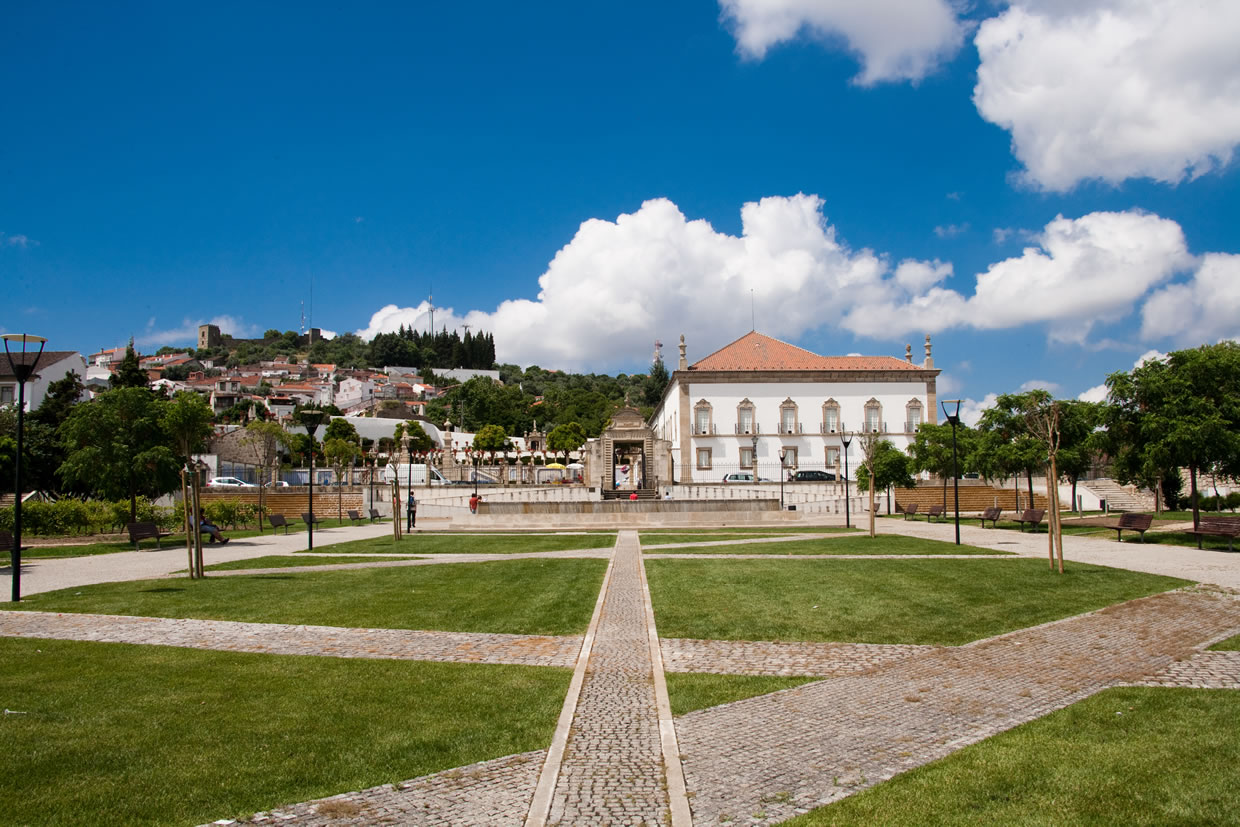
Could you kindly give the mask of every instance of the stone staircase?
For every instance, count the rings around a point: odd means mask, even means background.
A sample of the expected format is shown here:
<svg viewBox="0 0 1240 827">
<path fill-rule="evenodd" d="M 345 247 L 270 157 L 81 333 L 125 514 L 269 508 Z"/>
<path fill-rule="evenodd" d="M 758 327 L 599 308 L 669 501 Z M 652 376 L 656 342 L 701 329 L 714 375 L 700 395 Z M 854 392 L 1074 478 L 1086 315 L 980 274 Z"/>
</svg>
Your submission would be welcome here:
<svg viewBox="0 0 1240 827">
<path fill-rule="evenodd" d="M 619 499 L 622 500 L 628 500 L 634 491 L 633 489 L 626 489 L 614 490 L 604 489 L 602 492 L 602 499 L 607 500 Z M 659 493 L 657 488 L 643 488 L 641 489 L 635 489 L 639 500 L 654 500 L 658 499 Z"/>
<path fill-rule="evenodd" d="M 1130 486 L 1122 486 L 1113 479 L 1104 478 L 1079 482 L 1077 486 L 1085 488 L 1106 501 L 1108 510 L 1129 512 L 1138 511 L 1152 511 L 1155 507 L 1154 495 L 1150 492 L 1137 490 Z"/>
</svg>

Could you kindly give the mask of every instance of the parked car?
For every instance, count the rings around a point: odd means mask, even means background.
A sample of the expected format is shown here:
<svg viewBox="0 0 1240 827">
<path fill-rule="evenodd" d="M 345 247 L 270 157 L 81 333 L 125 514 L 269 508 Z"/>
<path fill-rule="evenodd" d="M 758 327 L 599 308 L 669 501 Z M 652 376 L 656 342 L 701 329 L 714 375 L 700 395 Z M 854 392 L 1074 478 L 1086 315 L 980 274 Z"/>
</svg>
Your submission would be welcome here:
<svg viewBox="0 0 1240 827">
<path fill-rule="evenodd" d="M 799 470 L 792 473 L 788 480 L 792 482 L 802 482 L 835 481 L 837 476 L 832 472 L 820 470 Z"/>
<path fill-rule="evenodd" d="M 286 488 L 291 486 L 287 481 L 280 480 L 278 481 L 264 483 L 263 487 L 268 488 Z"/>
<path fill-rule="evenodd" d="M 754 473 L 748 472 L 727 473 L 723 478 L 723 482 L 728 483 L 743 483 L 766 482 L 771 482 L 768 478 L 757 477 Z"/>
<path fill-rule="evenodd" d="M 252 488 L 257 486 L 234 477 L 215 477 L 208 480 L 207 485 L 208 488 Z"/>
</svg>

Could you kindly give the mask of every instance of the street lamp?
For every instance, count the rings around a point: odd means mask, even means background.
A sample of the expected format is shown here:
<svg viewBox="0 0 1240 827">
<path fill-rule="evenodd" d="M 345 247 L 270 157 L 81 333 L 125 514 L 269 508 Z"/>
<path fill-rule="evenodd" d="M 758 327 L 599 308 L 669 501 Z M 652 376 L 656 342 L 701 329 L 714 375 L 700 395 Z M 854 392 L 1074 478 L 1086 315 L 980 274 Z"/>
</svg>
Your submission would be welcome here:
<svg viewBox="0 0 1240 827">
<path fill-rule="evenodd" d="M 758 452 L 759 436 L 755 433 L 751 436 L 752 454 L 752 466 L 755 483 L 759 479 Z"/>
<path fill-rule="evenodd" d="M 470 455 L 471 459 L 474 488 L 474 497 L 476 498 L 478 494 L 478 469 L 479 453 L 476 451 L 471 449 Z"/>
<path fill-rule="evenodd" d="M 942 400 L 941 405 L 946 418 L 952 429 L 953 447 L 953 479 L 955 506 L 955 543 L 960 546 L 959 486 L 958 488 L 959 473 L 957 455 L 957 443 L 956 430 L 960 421 L 959 412 L 962 400 Z M 948 404 L 954 405 L 953 411 L 949 412 Z"/>
<path fill-rule="evenodd" d="M 21 547 L 22 535 L 22 496 L 23 490 L 22 473 L 24 411 L 24 385 L 32 376 L 42 355 L 47 339 L 29 334 L 3 334 L 5 353 L 12 373 L 17 378 L 19 387 L 17 415 L 17 431 L 14 490 L 15 494 L 14 511 L 13 544 L 11 551 L 12 589 L 11 602 L 20 602 Z M 21 342 L 22 349 L 16 360 L 9 346 L 9 342 Z M 39 343 L 38 353 L 28 354 L 26 348 L 29 343 Z"/>
<path fill-rule="evenodd" d="M 848 454 L 848 450 L 853 438 L 841 433 L 841 442 L 843 447 L 844 461 L 845 504 L 846 527 L 851 527 L 850 520 L 849 487 Z"/>
<path fill-rule="evenodd" d="M 785 465 L 787 453 L 787 449 L 782 447 L 779 453 L 780 465 L 779 475 L 780 477 L 780 505 L 781 511 L 784 510 L 784 487 Z"/>
<path fill-rule="evenodd" d="M 314 517 L 314 446 L 317 428 L 322 424 L 326 416 L 321 410 L 303 410 L 300 414 L 300 419 L 309 436 L 309 515 L 310 519 L 308 525 L 308 551 L 313 551 Z"/>
</svg>

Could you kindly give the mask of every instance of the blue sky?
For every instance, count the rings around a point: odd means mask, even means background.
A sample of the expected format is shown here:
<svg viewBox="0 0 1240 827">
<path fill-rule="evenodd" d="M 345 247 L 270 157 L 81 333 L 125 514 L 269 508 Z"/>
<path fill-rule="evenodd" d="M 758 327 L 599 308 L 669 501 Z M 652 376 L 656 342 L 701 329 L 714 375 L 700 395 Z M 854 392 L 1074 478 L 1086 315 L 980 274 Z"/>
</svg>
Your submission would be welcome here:
<svg viewBox="0 0 1240 827">
<path fill-rule="evenodd" d="M 303 300 L 315 327 L 366 334 L 427 321 L 425 298 L 433 291 L 437 323 L 492 330 L 501 361 L 598 372 L 645 371 L 656 338 L 668 349 L 685 333 L 691 361 L 748 332 L 752 312 L 758 329 L 824 354 L 902 354 L 931 333 L 943 393 L 973 400 L 1039 383 L 1074 398 L 1146 354 L 1240 335 L 1240 189 L 1233 153 L 1240 140 L 1240 5 L 1228 0 L 1036 0 L 951 6 L 946 0 L 696 0 L 676 3 L 274 4 L 9 4 L 0 33 L 0 73 L 6 92 L 0 131 L 0 329 L 47 335 L 50 347 L 88 352 L 136 338 L 142 350 L 191 342 L 195 325 L 213 320 L 240 336 L 298 327 Z"/>
</svg>

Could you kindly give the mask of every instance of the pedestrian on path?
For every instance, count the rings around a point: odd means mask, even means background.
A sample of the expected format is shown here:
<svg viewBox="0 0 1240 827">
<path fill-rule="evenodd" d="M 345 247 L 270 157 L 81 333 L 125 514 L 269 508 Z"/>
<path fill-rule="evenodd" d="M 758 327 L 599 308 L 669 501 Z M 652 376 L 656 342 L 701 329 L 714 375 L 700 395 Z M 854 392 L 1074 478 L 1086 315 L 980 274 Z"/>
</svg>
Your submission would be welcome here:
<svg viewBox="0 0 1240 827">
<path fill-rule="evenodd" d="M 417 502 L 414 494 L 411 489 L 408 496 L 407 509 L 407 531 L 412 531 L 416 526 L 416 518 Z"/>
</svg>

